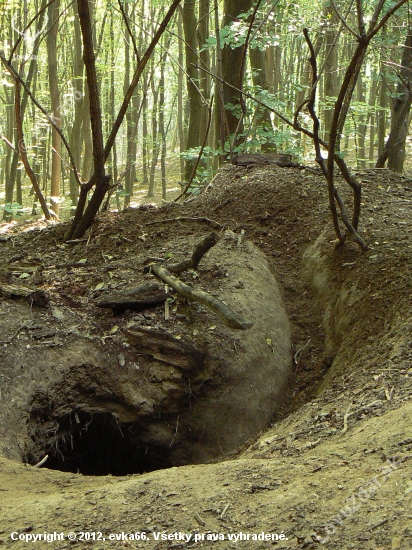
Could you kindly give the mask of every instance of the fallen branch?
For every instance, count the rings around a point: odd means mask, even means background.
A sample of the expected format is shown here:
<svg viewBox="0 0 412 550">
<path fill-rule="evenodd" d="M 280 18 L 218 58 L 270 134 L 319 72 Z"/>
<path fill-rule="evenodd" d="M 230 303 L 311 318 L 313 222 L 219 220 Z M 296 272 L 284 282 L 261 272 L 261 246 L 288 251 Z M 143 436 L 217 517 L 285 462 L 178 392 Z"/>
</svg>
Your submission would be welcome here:
<svg viewBox="0 0 412 550">
<path fill-rule="evenodd" d="M 23 328 L 27 328 L 27 327 L 26 323 L 23 323 L 8 340 L 2 340 L 0 341 L 0 345 L 10 344 Z"/>
<path fill-rule="evenodd" d="M 171 265 L 168 266 L 169 271 L 173 273 L 181 273 L 189 269 L 197 269 L 199 263 L 202 258 L 208 251 L 211 248 L 219 241 L 219 236 L 214 232 L 205 237 L 201 242 L 197 244 L 193 252 L 192 256 L 189 260 L 185 260 L 177 264 Z"/>
<path fill-rule="evenodd" d="M 155 264 L 151 266 L 152 271 L 161 278 L 164 282 L 172 287 L 177 292 L 187 298 L 195 301 L 204 305 L 219 315 L 225 325 L 234 329 L 246 330 L 252 327 L 253 323 L 246 322 L 220 300 L 201 290 L 190 287 L 175 277 L 166 269 L 161 266 Z"/>
<path fill-rule="evenodd" d="M 43 459 L 33 466 L 35 468 L 40 468 L 48 459 L 49 458 L 48 455 L 45 455 Z"/>
</svg>

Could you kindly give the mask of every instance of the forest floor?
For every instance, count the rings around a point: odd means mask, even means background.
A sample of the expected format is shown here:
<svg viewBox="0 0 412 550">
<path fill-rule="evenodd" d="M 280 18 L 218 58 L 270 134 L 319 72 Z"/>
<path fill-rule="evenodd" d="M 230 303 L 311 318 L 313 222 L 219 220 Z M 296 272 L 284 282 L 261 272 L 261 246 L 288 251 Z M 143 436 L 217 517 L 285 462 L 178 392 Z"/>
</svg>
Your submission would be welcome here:
<svg viewBox="0 0 412 550">
<path fill-rule="evenodd" d="M 190 465 L 127 476 L 86 476 L 31 466 L 5 456 L 0 458 L 0 548 L 68 548 L 72 547 L 169 549 L 204 548 L 284 549 L 293 548 L 347 550 L 404 550 L 412 548 L 412 320 L 411 279 L 412 231 L 411 227 L 412 181 L 385 170 L 367 170 L 357 173 L 363 182 L 363 210 L 360 232 L 370 247 L 365 254 L 352 242 L 336 249 L 323 180 L 316 168 L 245 167 L 223 167 L 210 190 L 184 204 L 142 208 L 99 216 L 85 240 L 71 245 L 62 244 L 66 225 L 28 224 L 0 226 L 0 241 L 3 275 L 13 269 L 35 284 L 35 273 L 23 269 L 35 264 L 53 266 L 37 282 L 49 295 L 48 315 L 54 318 L 55 326 L 22 327 L 27 316 L 12 298 L 1 299 L 2 342 L 11 354 L 32 347 L 45 354 L 70 335 L 89 334 L 91 339 L 111 332 L 115 347 L 116 335 L 127 321 L 128 313 L 110 321 L 110 314 L 98 311 L 91 301 L 103 290 L 125 288 L 138 268 L 129 260 L 135 246 L 149 255 L 168 254 L 160 242 L 175 240 L 178 253 L 185 248 L 185 238 L 206 234 L 217 227 L 229 229 L 258 246 L 266 255 L 279 284 L 292 327 L 294 365 L 283 403 L 268 429 L 244 445 L 238 452 L 214 463 Z M 0 366 L 1 389 L 18 382 L 19 375 Z M 32 541 L 34 534 L 65 532 L 65 540 L 57 542 Z M 149 313 L 147 323 L 158 324 L 161 313 Z M 0 407 L 12 407 L 5 391 L 0 399 Z M 0 442 L 7 434 L 8 426 L 0 426 Z M 75 532 L 77 541 L 69 541 L 68 532 Z M 25 365 L 28 371 L 39 366 Z"/>
</svg>

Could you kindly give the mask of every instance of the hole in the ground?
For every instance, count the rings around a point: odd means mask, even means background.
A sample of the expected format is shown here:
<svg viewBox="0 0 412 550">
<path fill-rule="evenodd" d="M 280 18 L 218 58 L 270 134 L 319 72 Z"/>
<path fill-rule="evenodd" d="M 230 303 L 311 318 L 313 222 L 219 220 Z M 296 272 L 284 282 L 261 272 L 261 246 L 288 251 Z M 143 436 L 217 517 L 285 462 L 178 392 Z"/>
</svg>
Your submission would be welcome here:
<svg viewBox="0 0 412 550">
<path fill-rule="evenodd" d="M 33 444 L 32 451 L 27 454 L 28 463 L 34 464 L 42 455 L 48 454 L 48 459 L 44 466 L 50 469 L 87 475 L 113 475 L 120 476 L 141 473 L 171 467 L 170 449 L 155 447 L 144 442 L 139 433 L 139 426 L 132 423 L 119 423 L 115 415 L 108 412 L 89 413 L 80 410 L 76 410 L 60 418 L 54 418 L 54 429 L 48 422 L 41 427 L 37 426 L 36 433 L 32 435 Z"/>
</svg>

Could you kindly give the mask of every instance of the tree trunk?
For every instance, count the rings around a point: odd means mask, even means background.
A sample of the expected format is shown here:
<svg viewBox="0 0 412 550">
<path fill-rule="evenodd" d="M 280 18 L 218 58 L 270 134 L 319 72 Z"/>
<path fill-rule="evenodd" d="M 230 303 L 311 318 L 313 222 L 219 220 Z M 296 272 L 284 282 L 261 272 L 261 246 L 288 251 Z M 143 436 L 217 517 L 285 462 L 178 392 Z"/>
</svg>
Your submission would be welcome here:
<svg viewBox="0 0 412 550">
<path fill-rule="evenodd" d="M 385 144 L 386 128 L 387 118 L 385 109 L 387 105 L 386 82 L 383 73 L 383 67 L 381 64 L 381 71 L 379 87 L 379 102 L 377 114 L 377 129 L 378 151 L 378 156 L 380 156 L 384 150 Z"/>
<path fill-rule="evenodd" d="M 189 121 L 186 146 L 186 149 L 192 149 L 198 147 L 201 143 L 201 137 L 200 133 L 202 117 L 202 101 L 199 89 L 199 71 L 196 67 L 198 63 L 197 21 L 195 10 L 196 6 L 196 0 L 185 0 L 183 7 L 183 23 L 185 39 L 186 66 L 189 112 Z M 192 175 L 196 159 L 188 159 L 185 163 L 185 177 L 184 182 L 187 183 Z"/>
<path fill-rule="evenodd" d="M 373 167 L 374 163 L 375 141 L 376 128 L 375 127 L 376 122 L 375 113 L 375 108 L 377 92 L 377 82 L 376 75 L 372 75 L 374 76 L 372 83 L 370 92 L 369 107 L 369 114 L 370 112 L 369 121 L 369 166 Z"/>
<path fill-rule="evenodd" d="M 81 34 L 76 1 L 73 5 L 74 22 L 73 20 L 74 30 L 73 74 L 72 84 L 74 96 L 74 120 L 72 129 L 70 133 L 70 139 L 69 144 L 78 170 L 80 170 L 80 166 L 82 146 L 82 139 L 78 137 L 81 136 L 83 106 L 84 102 L 83 95 L 83 68 L 82 49 Z M 78 183 L 72 170 L 70 173 L 70 196 L 72 208 L 76 205 L 79 193 Z"/>
<path fill-rule="evenodd" d="M 66 239 L 81 237 L 90 226 L 94 219 L 109 187 L 110 177 L 105 176 L 105 162 L 109 156 L 118 133 L 137 85 L 148 62 L 151 58 L 154 50 L 174 14 L 181 0 L 173 0 L 169 8 L 157 29 L 146 50 L 139 62 L 113 125 L 105 146 L 103 147 L 102 125 L 100 105 L 99 89 L 97 79 L 95 57 L 93 49 L 93 41 L 91 19 L 88 0 L 77 0 L 84 47 L 84 59 L 89 90 L 90 108 L 90 117 L 93 141 L 94 173 L 86 185 L 82 186 L 75 216 L 70 229 L 66 235 Z M 96 185 L 94 193 L 85 211 L 85 207 L 88 193 Z"/>
<path fill-rule="evenodd" d="M 110 24 L 110 31 L 112 39 L 111 42 L 111 64 L 112 68 L 110 78 L 111 85 L 110 88 L 110 103 L 111 119 L 110 124 L 112 125 L 114 122 L 116 117 L 115 110 L 115 63 L 116 65 L 115 56 L 115 49 L 114 32 L 113 19 L 111 19 Z M 118 176 L 118 170 L 117 145 L 115 141 L 112 150 L 112 164 L 113 178 L 114 182 L 117 182 Z"/>
<path fill-rule="evenodd" d="M 152 158 L 151 160 L 149 182 L 148 197 L 154 197 L 156 169 L 158 161 L 160 149 L 160 146 L 158 134 L 158 113 L 159 107 L 158 103 L 159 91 L 159 87 L 156 87 L 154 76 L 151 81 L 152 92 L 153 98 L 152 121 Z"/>
<path fill-rule="evenodd" d="M 365 114 L 358 115 L 357 142 L 358 140 L 357 162 L 358 166 L 362 169 L 366 168 L 366 150 L 365 145 L 366 133 L 367 127 Z M 364 93 L 364 89 L 362 77 L 360 74 L 356 85 L 357 101 L 365 104 L 366 100 Z"/>
<path fill-rule="evenodd" d="M 216 44 L 216 49 L 215 62 L 217 79 L 215 85 L 215 117 L 214 121 L 215 137 L 215 150 L 220 148 L 223 153 L 225 148 L 226 124 L 223 83 L 222 54 L 222 50 L 220 38 L 220 28 L 219 7 L 218 0 L 214 0 L 214 21 Z M 225 155 L 221 153 L 221 154 L 215 158 L 214 169 L 217 170 L 220 164 L 224 161 Z"/>
<path fill-rule="evenodd" d="M 161 65 L 160 69 L 161 71 L 159 85 L 159 129 L 161 145 L 161 171 L 162 193 L 162 199 L 166 201 L 166 140 L 165 117 L 165 66 L 167 56 L 165 55 L 161 61 Z"/>
<path fill-rule="evenodd" d="M 148 92 L 148 84 L 147 77 L 145 77 L 143 85 L 142 110 L 142 135 L 143 133 L 142 142 L 142 185 L 145 189 L 149 186 L 148 165 L 148 123 L 147 121 L 148 117 L 147 113 L 148 109 L 148 100 L 147 96 Z"/>
<path fill-rule="evenodd" d="M 73 234 L 73 238 L 78 238 L 83 235 L 94 219 L 109 187 L 110 177 L 106 176 L 105 171 L 105 151 L 103 142 L 102 117 L 95 59 L 92 30 L 92 22 L 89 7 L 89 0 L 77 0 L 79 16 L 83 40 L 83 53 L 84 63 L 86 70 L 90 107 L 90 117 L 93 145 L 94 174 L 96 181 L 96 186 L 92 197 L 82 217 Z"/>
<path fill-rule="evenodd" d="M 178 27 L 178 34 L 179 38 L 178 43 L 178 59 L 179 65 L 178 72 L 177 105 L 177 126 L 180 157 L 180 182 L 183 183 L 185 178 L 185 162 L 182 154 L 185 149 L 184 119 L 183 104 L 183 65 L 184 61 L 183 40 L 184 39 L 183 32 L 183 21 L 182 8 L 179 6 L 177 23 Z"/>
<path fill-rule="evenodd" d="M 126 114 L 126 163 L 128 169 L 125 176 L 125 186 L 124 207 L 126 208 L 129 204 L 133 186 L 133 182 L 131 170 L 132 158 L 133 129 L 134 107 L 133 102 Z M 128 32 L 124 43 L 125 49 L 124 53 L 125 59 L 124 86 L 123 93 L 126 94 L 130 81 L 130 48 L 129 41 L 132 39 Z M 128 3 L 124 2 L 124 10 L 126 17 L 129 17 Z"/>
<path fill-rule="evenodd" d="M 385 165 L 386 159 L 388 162 L 388 168 L 396 172 L 402 173 L 406 154 L 405 148 L 409 125 L 412 100 L 412 90 L 411 86 L 412 80 L 411 74 L 412 70 L 412 29 L 409 27 L 403 51 L 399 79 L 396 90 L 396 96 L 393 100 L 393 104 L 391 120 L 391 129 L 390 134 L 384 149 L 380 155 L 375 167 L 381 168 Z"/>
<path fill-rule="evenodd" d="M 245 64 L 242 64 L 243 54 L 243 47 L 238 47 L 233 49 L 230 45 L 226 45 L 222 50 L 222 77 L 224 82 L 234 86 L 239 89 L 242 89 L 244 73 L 240 71 L 245 69 Z M 243 122 L 240 115 L 241 107 L 241 93 L 229 86 L 224 84 L 223 89 L 226 121 L 225 130 L 225 140 L 236 133 L 240 135 L 243 131 Z M 239 15 L 248 11 L 252 5 L 252 0 L 224 0 L 224 26 L 229 26 L 239 21 Z M 234 142 L 231 146 L 231 151 L 236 145 Z M 225 107 L 228 105 L 232 107 Z"/>
<path fill-rule="evenodd" d="M 200 0 L 199 5 L 198 43 L 199 50 L 200 66 L 209 70 L 210 70 L 210 57 L 209 48 L 202 49 L 210 34 L 209 24 L 210 4 L 210 0 Z M 203 97 L 206 102 L 209 102 L 211 91 L 210 75 L 206 72 L 201 70 L 199 73 L 199 88 L 202 93 Z M 207 129 L 209 114 L 208 105 L 202 100 L 200 128 L 199 133 L 200 141 L 203 141 Z"/>
<path fill-rule="evenodd" d="M 92 139 L 90 121 L 90 105 L 88 85 L 86 80 L 85 85 L 85 95 L 83 103 L 83 120 L 82 129 L 84 145 L 83 156 L 82 175 L 85 181 L 88 181 L 91 176 L 92 168 L 93 166 Z"/>
<path fill-rule="evenodd" d="M 276 152 L 276 146 L 273 141 L 273 137 L 274 133 L 270 113 L 268 110 L 258 106 L 257 114 L 255 122 L 259 130 L 259 134 L 261 143 L 261 151 L 267 153 L 272 152 Z M 249 49 L 249 55 L 253 78 L 253 84 L 260 90 L 269 90 L 269 83 L 267 77 L 266 53 L 258 48 Z"/>
<path fill-rule="evenodd" d="M 323 114 L 324 124 L 324 139 L 327 143 L 329 139 L 329 131 L 334 113 L 333 104 L 339 91 L 339 87 L 337 79 L 338 63 L 338 49 L 336 23 L 337 18 L 333 7 L 329 6 L 326 11 L 325 16 L 325 20 L 329 22 L 324 36 L 325 50 L 323 94 L 323 101 L 330 103 L 332 104 L 326 107 Z"/>
<path fill-rule="evenodd" d="M 382 153 L 385 147 L 385 143 L 387 120 L 386 109 L 388 104 L 387 87 L 385 72 L 386 53 L 382 50 L 380 54 L 379 68 L 380 72 L 379 77 L 379 90 L 378 107 L 376 119 L 377 119 L 377 132 L 378 158 Z M 382 40 L 386 40 L 386 26 L 384 26 L 382 30 Z"/>
<path fill-rule="evenodd" d="M 50 4 L 48 8 L 50 28 L 47 34 L 48 67 L 49 83 L 52 113 L 52 117 L 57 127 L 61 129 L 63 112 L 60 103 L 59 83 L 57 61 L 57 38 L 59 27 L 59 12 L 60 0 L 56 0 L 54 3 Z M 52 127 L 52 159 L 51 182 L 50 197 L 51 195 L 51 208 L 58 216 L 59 210 L 60 186 L 61 168 L 61 140 L 60 136 L 56 130 Z"/>
</svg>

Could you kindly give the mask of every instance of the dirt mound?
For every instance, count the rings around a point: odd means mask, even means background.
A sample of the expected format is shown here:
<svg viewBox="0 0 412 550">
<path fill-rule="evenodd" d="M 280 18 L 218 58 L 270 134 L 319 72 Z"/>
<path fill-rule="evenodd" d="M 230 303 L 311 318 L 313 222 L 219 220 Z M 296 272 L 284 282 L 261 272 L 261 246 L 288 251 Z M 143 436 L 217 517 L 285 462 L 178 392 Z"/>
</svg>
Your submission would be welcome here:
<svg viewBox="0 0 412 550">
<path fill-rule="evenodd" d="M 111 239 L 114 230 L 128 236 L 117 242 L 128 244 L 115 255 L 95 242 L 76 245 L 72 259 L 60 259 L 71 247 L 60 248 L 41 263 L 30 256 L 11 262 L 10 273 L 16 273 L 14 286 L 26 272 L 23 282 L 29 286 L 35 279 L 51 300 L 48 307 L 32 307 L 9 299 L 2 303 L 3 319 L 7 319 L 7 308 L 14 308 L 13 324 L 5 334 L 13 335 L 18 317 L 21 330 L 17 336 L 0 350 L 3 386 L 3 401 L 0 413 L 2 455 L 36 464 L 47 454 L 49 468 L 95 475 L 110 474 L 121 475 L 222 458 L 267 427 L 283 400 L 285 384 L 290 375 L 291 359 L 290 328 L 276 281 L 263 254 L 240 234 L 226 231 L 218 243 L 203 259 L 198 271 L 191 270 L 181 276 L 186 282 L 215 295 L 251 325 L 248 330 L 235 330 L 225 326 L 213 312 L 199 303 L 188 301 L 175 293 L 169 294 L 167 305 L 170 312 L 166 320 L 164 302 L 139 312 L 129 309 L 114 314 L 96 306 L 103 293 L 116 292 L 154 282 L 155 274 L 143 270 L 146 260 L 169 255 L 173 262 L 189 255 L 202 236 L 201 228 L 186 236 L 184 230 L 156 240 L 158 229 L 154 223 L 151 234 L 139 228 L 135 246 L 127 226 L 111 228 L 106 240 Z M 104 237 L 95 236 L 102 246 Z"/>
<path fill-rule="evenodd" d="M 262 249 L 279 283 L 292 329 L 294 367 L 284 406 L 274 419 L 272 428 L 238 454 L 237 460 L 165 470 L 132 477 L 86 477 L 24 466 L 2 459 L 0 463 L 0 486 L 7 498 L 2 498 L 0 536 L 6 547 L 26 548 L 25 542 L 11 542 L 10 533 L 26 534 L 52 531 L 101 532 L 101 538 L 92 544 L 97 548 L 113 548 L 109 533 L 143 533 L 147 540 L 123 539 L 114 546 L 129 548 L 181 548 L 190 547 L 239 548 L 319 548 L 367 550 L 410 548 L 412 540 L 412 523 L 410 510 L 411 480 L 410 399 L 412 394 L 411 297 L 410 255 L 412 248 L 410 217 L 412 182 L 386 171 L 366 171 L 359 174 L 364 183 L 363 216 L 360 232 L 371 248 L 365 255 L 352 242 L 337 250 L 324 194 L 325 184 L 317 170 L 267 167 L 251 168 L 232 167 L 224 169 L 215 181 L 213 190 L 188 203 L 101 216 L 85 240 L 71 247 L 60 243 L 64 227 L 53 227 L 31 239 L 19 232 L 0 245 L 10 266 L 26 261 L 54 265 L 87 260 L 86 265 L 43 273 L 43 285 L 51 296 L 50 311 L 54 311 L 56 333 L 41 340 L 45 350 L 58 349 L 62 330 L 71 329 L 74 343 L 80 337 L 76 330 L 91 337 L 111 334 L 110 345 L 116 348 L 116 334 L 123 332 L 122 319 L 115 317 L 117 329 L 111 333 L 113 318 L 109 313 L 96 320 L 92 299 L 112 284 L 127 286 L 133 274 L 141 270 L 129 253 L 127 266 L 121 260 L 128 248 L 145 255 L 169 253 L 172 237 L 177 261 L 187 254 L 188 235 L 195 241 L 212 227 L 227 228 Z M 213 261 L 212 272 L 202 274 L 221 291 L 227 261 L 220 258 Z M 18 306 L 14 301 L 1 302 L 15 317 L 15 324 L 7 328 L 10 338 L 20 329 Z M 21 329 L 12 341 L 32 346 L 29 330 Z M 161 540 L 161 534 L 192 534 L 191 541 Z M 202 335 L 219 334 L 220 327 L 211 316 Z M 283 538 L 252 541 L 249 537 L 283 532 Z M 261 351 L 270 352 L 267 336 L 253 344 Z M 22 367 L 39 379 L 43 374 L 30 364 Z M 146 321 L 155 326 L 161 319 L 152 311 Z M 246 537 L 236 542 L 228 536 L 242 533 Z M 24 420 L 24 411 L 18 411 L 16 422 Z M 58 548 L 73 546 L 66 538 Z M 136 313 L 125 314 L 126 325 Z M 17 375 L 17 370 L 5 374 L 11 379 Z M 52 329 L 45 323 L 39 330 Z M 127 364 L 127 354 L 119 348 Z"/>
</svg>

